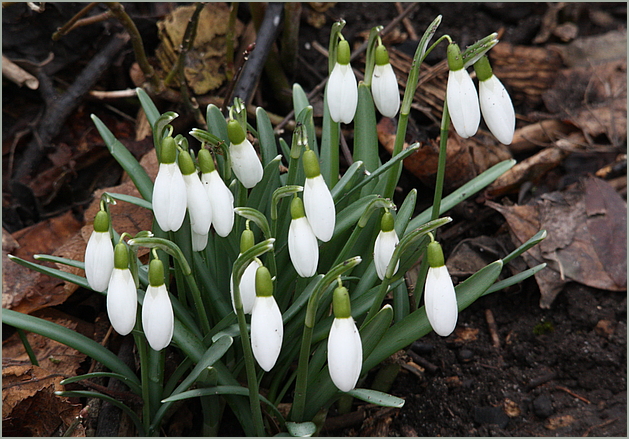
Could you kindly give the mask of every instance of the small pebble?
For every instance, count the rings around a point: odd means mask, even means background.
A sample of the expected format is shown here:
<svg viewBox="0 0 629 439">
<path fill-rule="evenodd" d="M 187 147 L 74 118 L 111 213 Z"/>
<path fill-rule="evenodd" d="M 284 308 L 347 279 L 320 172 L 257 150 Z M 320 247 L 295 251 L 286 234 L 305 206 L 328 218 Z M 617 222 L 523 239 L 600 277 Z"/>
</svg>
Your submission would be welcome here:
<svg viewBox="0 0 629 439">
<path fill-rule="evenodd" d="M 547 418 L 552 415 L 553 415 L 554 411 L 552 406 L 552 402 L 549 396 L 545 394 L 543 394 L 534 399 L 533 404 L 533 410 L 535 415 L 543 419 Z"/>
<path fill-rule="evenodd" d="M 473 359 L 474 355 L 474 352 L 469 349 L 462 349 L 458 351 L 458 358 L 460 362 L 465 363 L 469 362 Z"/>
<path fill-rule="evenodd" d="M 505 412 L 499 407 L 495 407 L 490 406 L 486 407 L 474 407 L 474 419 L 476 423 L 483 424 L 496 424 L 499 428 L 504 429 L 507 425 L 509 421 L 509 418 Z"/>
</svg>

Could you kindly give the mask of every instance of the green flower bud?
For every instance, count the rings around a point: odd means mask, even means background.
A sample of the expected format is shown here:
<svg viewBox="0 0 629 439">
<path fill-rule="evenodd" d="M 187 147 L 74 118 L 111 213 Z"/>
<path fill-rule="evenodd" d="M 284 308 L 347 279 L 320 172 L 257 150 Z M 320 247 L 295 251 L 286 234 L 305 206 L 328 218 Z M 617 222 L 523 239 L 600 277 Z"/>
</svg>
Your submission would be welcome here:
<svg viewBox="0 0 629 439">
<path fill-rule="evenodd" d="M 175 140 L 169 136 L 162 141 L 161 156 L 161 163 L 168 164 L 174 163 L 176 159 L 176 151 L 177 149 Z"/>
<path fill-rule="evenodd" d="M 228 135 L 230 142 L 236 145 L 241 144 L 245 140 L 246 136 L 245 132 L 243 130 L 238 121 L 232 119 L 228 123 L 227 129 L 228 131 Z"/>
<path fill-rule="evenodd" d="M 443 252 L 440 243 L 433 241 L 428 244 L 427 249 L 427 254 L 428 262 L 430 267 L 435 268 L 441 267 L 445 265 Z"/>
<path fill-rule="evenodd" d="M 96 215 L 94 221 L 94 231 L 102 233 L 103 232 L 109 232 L 109 216 L 107 212 L 101 209 Z"/>
<path fill-rule="evenodd" d="M 388 52 L 385 46 L 384 45 L 380 45 L 376 47 L 375 58 L 376 65 L 382 66 L 388 64 L 389 64 L 389 57 Z"/>
<path fill-rule="evenodd" d="M 291 213 L 291 217 L 294 221 L 295 220 L 299 218 L 305 217 L 305 212 L 303 202 L 301 198 L 299 197 L 294 197 L 291 203 L 290 209 Z"/>
<path fill-rule="evenodd" d="M 485 81 L 493 76 L 493 72 L 487 56 L 485 55 L 480 58 L 474 65 L 474 69 L 476 73 L 477 77 L 479 81 Z"/>
<path fill-rule="evenodd" d="M 115 247 L 114 252 L 114 268 L 121 269 L 127 269 L 129 260 L 128 253 L 127 245 L 123 242 L 119 242 Z"/>
<path fill-rule="evenodd" d="M 303 166 L 306 178 L 312 178 L 317 177 L 320 173 L 320 168 L 318 160 L 314 151 L 310 150 L 306 150 L 303 155 Z"/>
<path fill-rule="evenodd" d="M 261 297 L 269 297 L 273 295 L 273 284 L 270 272 L 265 266 L 260 266 L 256 271 L 255 285 L 256 287 L 256 296 Z"/>
<path fill-rule="evenodd" d="M 206 149 L 201 149 L 198 154 L 198 160 L 201 171 L 204 174 L 210 173 L 214 171 L 215 167 L 213 159 L 211 153 Z"/>
<path fill-rule="evenodd" d="M 161 260 L 156 258 L 151 261 L 149 267 L 149 280 L 150 286 L 157 287 L 164 285 L 164 268 L 163 264 Z"/>
<path fill-rule="evenodd" d="M 351 53 L 349 43 L 345 40 L 341 40 L 338 45 L 337 52 L 337 61 L 339 64 L 346 65 L 350 63 L 350 57 Z"/>
<path fill-rule="evenodd" d="M 347 289 L 343 286 L 339 286 L 334 290 L 333 295 L 333 307 L 335 318 L 340 319 L 347 318 L 351 317 L 351 308 L 349 294 Z"/>
<path fill-rule="evenodd" d="M 460 48 L 456 43 L 449 43 L 447 50 L 447 57 L 449 69 L 452 71 L 457 71 L 463 69 L 464 64 Z"/>
<path fill-rule="evenodd" d="M 240 241 L 240 252 L 241 254 L 255 245 L 255 238 L 253 232 L 249 229 L 245 229 L 242 233 Z"/>
<path fill-rule="evenodd" d="M 183 175 L 190 175 L 196 173 L 196 168 L 189 152 L 187 151 L 181 151 L 179 155 L 178 161 L 179 167 Z"/>
<path fill-rule="evenodd" d="M 389 232 L 393 230 L 394 228 L 394 218 L 391 212 L 387 210 L 384 214 L 381 220 L 381 231 L 384 232 Z"/>
</svg>

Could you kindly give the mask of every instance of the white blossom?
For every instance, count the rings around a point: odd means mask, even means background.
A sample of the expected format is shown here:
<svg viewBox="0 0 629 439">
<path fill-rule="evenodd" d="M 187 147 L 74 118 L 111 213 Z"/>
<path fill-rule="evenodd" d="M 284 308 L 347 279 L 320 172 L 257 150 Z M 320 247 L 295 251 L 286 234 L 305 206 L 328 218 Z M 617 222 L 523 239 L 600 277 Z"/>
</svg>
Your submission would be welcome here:
<svg viewBox="0 0 629 439">
<path fill-rule="evenodd" d="M 322 175 L 320 174 L 312 178 L 306 178 L 303 193 L 303 199 L 305 212 L 311 227 L 316 237 L 325 243 L 330 240 L 333 234 L 335 226 L 336 213 L 333 199 L 329 189 Z"/>
<path fill-rule="evenodd" d="M 490 78 L 479 82 L 480 106 L 485 121 L 492 134 L 503 144 L 508 145 L 512 142 L 515 128 L 515 111 L 510 97 L 507 91 L 501 82 L 493 73 Z"/>
<path fill-rule="evenodd" d="M 254 302 L 251 320 L 251 341 L 253 353 L 256 360 L 262 369 L 268 372 L 272 369 L 276 362 L 280 352 L 283 338 L 283 326 L 282 315 L 278 306 L 273 296 L 256 296 Z"/>
<path fill-rule="evenodd" d="M 389 63 L 382 65 L 375 65 L 372 78 L 371 87 L 372 94 L 375 105 L 380 113 L 385 116 L 391 118 L 396 116 L 400 106 L 400 95 L 397 80 L 391 64 Z"/>
<path fill-rule="evenodd" d="M 341 64 L 337 62 L 334 67 L 329 77 L 326 89 L 326 99 L 331 119 L 337 123 L 341 122 L 348 124 L 352 122 L 356 111 L 358 98 L 358 91 L 356 78 L 350 64 Z"/>
<path fill-rule="evenodd" d="M 193 232 L 200 235 L 207 235 L 211 226 L 212 216 L 212 207 L 206 190 L 197 173 L 196 172 L 183 176 L 186 188 L 187 206 L 190 215 L 190 225 Z"/>
<path fill-rule="evenodd" d="M 146 291 L 142 309 L 142 324 L 145 335 L 152 349 L 158 351 L 164 348 L 170 344 L 172 338 L 174 327 L 174 317 L 172 305 L 165 284 L 158 286 L 149 286 Z"/>
<path fill-rule="evenodd" d="M 110 236 L 109 231 L 103 232 L 93 231 L 88 241 L 85 253 L 85 272 L 87 280 L 91 288 L 96 291 L 102 292 L 107 289 L 114 266 L 114 248 Z"/>
<path fill-rule="evenodd" d="M 111 275 L 107 292 L 107 311 L 109 319 L 114 329 L 121 335 L 127 335 L 132 331 L 135 325 L 137 306 L 137 291 L 134 279 L 129 269 L 114 268 Z"/>
<path fill-rule="evenodd" d="M 263 179 L 263 168 L 261 163 L 252 144 L 245 138 L 241 143 L 237 144 L 232 143 L 230 147 L 230 153 L 232 168 L 236 176 L 246 189 L 252 188 Z"/>
<path fill-rule="evenodd" d="M 222 237 L 227 237 L 233 228 L 234 220 L 234 199 L 233 195 L 220 176 L 217 170 L 211 172 L 202 174 L 201 179 L 206 189 L 212 208 L 212 222 L 217 234 Z"/>
<path fill-rule="evenodd" d="M 316 272 L 318 264 L 319 254 L 317 239 L 306 217 L 300 217 L 302 218 L 292 219 L 289 227 L 288 238 L 288 247 L 290 258 L 295 269 L 301 277 L 312 277 Z"/>
<path fill-rule="evenodd" d="M 382 280 L 385 276 L 387 268 L 390 262 L 396 247 L 399 242 L 399 239 L 394 229 L 386 232 L 381 230 L 376 239 L 374 246 L 374 263 L 378 277 Z M 393 273 L 398 269 L 399 265 L 399 261 L 398 261 Z"/>
<path fill-rule="evenodd" d="M 467 70 L 463 68 L 455 71 L 450 70 L 447 85 L 446 96 L 448 109 L 452 123 L 458 135 L 464 138 L 468 138 L 476 134 L 480 121 L 480 110 L 477 92 L 473 82 Z"/>
<path fill-rule="evenodd" d="M 428 319 L 434 331 L 439 335 L 444 337 L 450 335 L 454 330 L 457 322 L 458 314 L 457 302 L 455 290 L 450 276 L 446 266 L 443 265 L 439 267 L 430 267 L 427 274 L 424 297 L 425 309 Z"/>
<path fill-rule="evenodd" d="M 254 300 L 256 296 L 255 281 L 256 272 L 260 265 L 258 261 L 254 259 L 247 267 L 244 271 L 239 286 L 240 295 L 243 306 L 243 311 L 246 315 L 251 313 L 254 305 Z M 233 273 L 230 279 L 230 288 L 233 310 L 236 312 L 233 287 Z"/>
<path fill-rule="evenodd" d="M 154 184 L 152 201 L 154 214 L 157 221 L 160 227 L 163 231 L 177 231 L 182 225 L 185 215 L 187 203 L 186 186 L 180 169 L 176 162 L 171 163 L 160 163 L 158 173 Z"/>
<path fill-rule="evenodd" d="M 335 318 L 331 327 L 328 339 L 328 364 L 330 376 L 333 382 L 341 391 L 346 392 L 354 389 L 361 373 L 363 356 L 362 349 L 362 344 L 359 332 L 352 317 L 345 318 Z"/>
</svg>

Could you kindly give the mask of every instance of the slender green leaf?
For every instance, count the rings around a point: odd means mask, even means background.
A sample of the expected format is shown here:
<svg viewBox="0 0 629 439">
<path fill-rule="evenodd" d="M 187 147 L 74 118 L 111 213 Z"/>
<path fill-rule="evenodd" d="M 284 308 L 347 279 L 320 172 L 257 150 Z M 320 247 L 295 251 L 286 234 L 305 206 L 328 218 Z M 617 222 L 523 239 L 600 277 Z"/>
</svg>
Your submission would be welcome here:
<svg viewBox="0 0 629 439">
<path fill-rule="evenodd" d="M 266 111 L 259 106 L 256 110 L 256 121 L 258 132 L 263 166 L 264 166 L 273 160 L 278 155 L 278 149 L 272 124 Z"/>
<path fill-rule="evenodd" d="M 395 217 L 395 229 L 398 236 L 404 236 L 407 229 L 408 224 L 414 212 L 416 204 L 417 196 L 417 191 L 414 187 L 407 195 L 405 199 L 399 209 Z"/>
<path fill-rule="evenodd" d="M 148 95 L 143 89 L 138 87 L 136 89 L 136 93 L 140 101 L 142 107 L 149 123 L 152 128 L 160 115 L 159 111 L 151 99 Z"/>
<path fill-rule="evenodd" d="M 293 86 L 293 94 L 292 92 L 294 114 L 298 115 L 307 107 L 311 105 L 306 94 L 300 84 L 296 83 Z"/>
<path fill-rule="evenodd" d="M 362 161 L 366 170 L 371 173 L 375 171 L 380 165 L 380 161 L 378 151 L 378 138 L 376 128 L 376 119 L 375 108 L 370 88 L 366 84 L 361 82 L 358 86 L 358 100 L 355 118 L 354 119 L 354 138 L 353 157 L 354 161 Z"/>
<path fill-rule="evenodd" d="M 532 276 L 547 266 L 546 262 L 531 268 L 523 271 L 515 275 L 501 281 L 497 282 L 490 287 L 483 295 L 487 295 L 519 283 Z"/>
<path fill-rule="evenodd" d="M 8 255 L 10 260 L 28 268 L 32 269 L 38 272 L 66 281 L 71 282 L 83 288 L 91 289 L 85 277 L 80 276 L 57 269 L 48 267 L 31 262 L 12 255 Z"/>
<path fill-rule="evenodd" d="M 506 264 L 523 253 L 539 243 L 547 237 L 547 233 L 546 230 L 541 230 L 515 250 L 505 257 L 503 259 L 503 263 Z"/>
<path fill-rule="evenodd" d="M 124 375 L 112 372 L 94 372 L 86 374 L 67 378 L 61 381 L 61 385 L 65 385 L 85 380 L 97 378 L 113 378 L 118 380 L 122 382 L 127 385 L 132 392 L 138 395 L 142 396 L 142 390 L 141 386 L 134 382 L 130 380 Z"/>
<path fill-rule="evenodd" d="M 355 161 L 346 171 L 338 182 L 330 191 L 335 202 L 344 194 L 343 192 L 347 187 L 352 188 L 351 184 L 354 182 L 354 178 L 357 174 L 364 175 L 364 166 L 363 162 L 359 161 Z"/>
<path fill-rule="evenodd" d="M 32 256 L 36 260 L 40 261 L 58 263 L 72 267 L 79 268 L 84 270 L 85 264 L 83 261 L 77 261 L 72 259 L 50 255 L 42 254 L 36 254 Z M 9 256 L 10 260 L 13 256 Z M 82 279 L 85 280 L 85 278 Z"/>
<path fill-rule="evenodd" d="M 363 358 L 367 358 L 380 341 L 392 322 L 393 316 L 393 308 L 387 304 L 365 325 L 360 328 L 360 335 L 362 340 L 363 354 Z M 356 317 L 359 314 L 355 314 Z"/>
<path fill-rule="evenodd" d="M 152 210 L 152 203 L 143 199 L 136 197 L 124 194 L 110 193 L 109 192 L 106 194 L 117 200 L 123 201 L 141 207 Z"/>
<path fill-rule="evenodd" d="M 380 406 L 400 408 L 404 406 L 405 401 L 402 399 L 389 394 L 369 389 L 357 388 L 346 393 L 352 396 L 366 402 L 375 404 Z"/>
</svg>

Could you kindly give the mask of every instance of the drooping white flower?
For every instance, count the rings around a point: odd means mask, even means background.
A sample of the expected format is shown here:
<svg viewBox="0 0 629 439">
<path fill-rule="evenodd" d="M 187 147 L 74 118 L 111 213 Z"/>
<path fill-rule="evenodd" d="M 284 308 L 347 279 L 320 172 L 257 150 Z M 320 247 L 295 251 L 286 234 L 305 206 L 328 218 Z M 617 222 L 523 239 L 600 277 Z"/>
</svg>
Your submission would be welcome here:
<svg viewBox="0 0 629 439">
<path fill-rule="evenodd" d="M 206 248 L 208 240 L 208 233 L 204 234 L 198 234 L 193 230 L 191 230 L 191 234 L 192 246 L 193 251 L 198 252 L 203 250 Z"/>
<path fill-rule="evenodd" d="M 448 63 L 450 68 L 446 91 L 446 99 L 449 113 L 456 132 L 463 138 L 468 138 L 476 134 L 480 121 L 480 107 L 477 92 L 473 82 L 467 70 L 463 67 L 463 63 L 460 50 L 456 44 L 453 43 L 448 46 Z"/>
<path fill-rule="evenodd" d="M 157 223 L 163 231 L 177 231 L 182 225 L 185 215 L 187 202 L 186 189 L 186 185 L 179 167 L 176 162 L 176 147 L 174 139 L 168 137 L 163 141 L 162 145 L 159 169 L 154 185 L 152 199 L 153 210 Z"/>
<path fill-rule="evenodd" d="M 205 187 L 212 206 L 212 222 L 217 234 L 222 237 L 227 237 L 233 228 L 234 220 L 234 199 L 233 195 L 215 168 L 211 154 L 205 149 L 199 150 L 199 162 L 202 172 L 201 179 Z"/>
<path fill-rule="evenodd" d="M 182 151 L 179 156 L 179 166 L 182 172 L 186 190 L 187 207 L 190 215 L 190 225 L 193 232 L 198 235 L 207 235 L 211 226 L 212 216 L 212 207 L 206 189 L 201 181 L 191 157 L 187 151 Z"/>
<path fill-rule="evenodd" d="M 502 144 L 508 145 L 512 143 L 515 127 L 515 111 L 510 96 L 502 83 L 493 73 L 487 57 L 483 56 L 474 66 L 479 82 L 479 88 L 480 106 L 484 120 L 492 133 Z"/>
<path fill-rule="evenodd" d="M 231 144 L 229 150 L 232 168 L 233 172 L 246 189 L 252 188 L 263 179 L 263 167 L 251 143 L 246 138 L 244 131 L 236 120 L 231 120 L 228 124 L 228 133 Z"/>
<path fill-rule="evenodd" d="M 458 311 L 456 295 L 452 280 L 446 267 L 443 261 L 443 255 L 440 244 L 434 241 L 428 245 L 428 261 L 430 266 L 427 275 L 424 294 L 425 310 L 429 321 L 434 331 L 439 335 L 444 337 L 450 335 L 455 329 L 458 317 Z"/>
<path fill-rule="evenodd" d="M 111 275 L 107 292 L 107 310 L 109 319 L 114 329 L 121 335 L 127 335 L 132 331 L 135 325 L 137 306 L 137 291 L 134 279 L 132 274 L 128 267 L 128 251 L 125 244 L 121 242 L 115 246 L 114 268 Z"/>
<path fill-rule="evenodd" d="M 303 193 L 303 202 L 306 216 L 315 235 L 319 239 L 324 242 L 329 241 L 333 234 L 335 226 L 336 214 L 334 202 L 330 191 L 320 172 L 318 161 L 314 151 L 307 149 L 303 155 L 303 163 L 306 176 Z"/>
<path fill-rule="evenodd" d="M 374 246 L 374 262 L 377 274 L 380 279 L 383 280 L 385 276 L 387 268 L 390 262 L 396 247 L 399 243 L 399 239 L 395 231 L 393 216 L 388 210 L 383 216 L 381 222 L 381 230 L 376 239 Z M 399 268 L 399 260 L 396 264 L 393 274 Z"/>
<path fill-rule="evenodd" d="M 245 269 L 239 283 L 239 288 L 240 296 L 243 307 L 243 312 L 249 315 L 252 311 L 256 294 L 256 273 L 260 265 L 258 260 L 254 258 Z M 253 232 L 250 230 L 247 222 L 246 229 L 242 232 L 240 242 L 240 252 L 239 257 L 256 243 Z M 233 272 L 230 277 L 230 290 L 232 305 L 235 313 L 236 311 L 237 313 L 234 295 L 234 291 Z"/>
<path fill-rule="evenodd" d="M 270 273 L 266 267 L 260 266 L 256 272 L 256 295 L 253 307 L 251 321 L 251 343 L 254 356 L 256 360 L 262 369 L 268 372 L 272 369 L 276 362 L 280 352 L 283 338 L 283 324 L 281 312 L 273 296 L 273 287 Z"/>
<path fill-rule="evenodd" d="M 107 289 L 114 265 L 114 250 L 109 231 L 109 215 L 103 209 L 97 213 L 94 222 L 94 229 L 88 241 L 85 253 L 85 272 L 88 283 L 92 289 L 99 292 L 103 292 Z"/>
<path fill-rule="evenodd" d="M 145 336 L 152 349 L 158 351 L 166 347 L 170 344 L 174 330 L 174 315 L 172 306 L 164 280 L 163 263 L 158 259 L 153 259 L 150 264 L 149 269 L 149 278 L 150 284 L 146 291 L 142 308 L 142 324 Z"/>
<path fill-rule="evenodd" d="M 383 45 L 379 45 L 376 49 L 376 63 L 374 67 L 371 84 L 371 89 L 374 102 L 377 109 L 384 116 L 394 118 L 400 108 L 400 97 L 398 85 L 396 77 L 392 67 L 389 61 L 389 57 L 386 49 Z"/>
<path fill-rule="evenodd" d="M 335 317 L 331 326 L 327 345 L 328 351 L 327 355 L 330 377 L 337 388 L 345 393 L 354 389 L 361 373 L 363 357 L 361 338 L 355 323 L 350 313 L 349 295 L 345 287 L 340 286 L 335 289 L 333 299 Z"/>
<path fill-rule="evenodd" d="M 348 41 L 343 40 L 339 42 L 337 53 L 337 60 L 330 74 L 326 88 L 326 99 L 331 119 L 335 122 L 342 122 L 348 124 L 353 120 L 356 111 L 358 99 L 358 91 L 356 78 L 350 64 L 350 50 Z"/>
<path fill-rule="evenodd" d="M 289 227 L 288 238 L 288 248 L 291 261 L 298 274 L 302 277 L 312 277 L 316 272 L 318 264 L 319 252 L 317 240 L 308 220 L 305 215 L 303 203 L 299 197 L 295 197 L 291 203 L 291 215 L 292 219 Z"/>
</svg>

